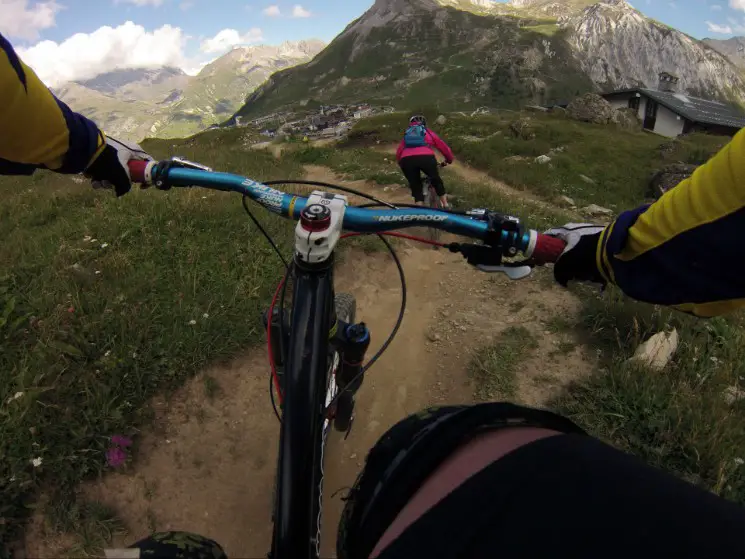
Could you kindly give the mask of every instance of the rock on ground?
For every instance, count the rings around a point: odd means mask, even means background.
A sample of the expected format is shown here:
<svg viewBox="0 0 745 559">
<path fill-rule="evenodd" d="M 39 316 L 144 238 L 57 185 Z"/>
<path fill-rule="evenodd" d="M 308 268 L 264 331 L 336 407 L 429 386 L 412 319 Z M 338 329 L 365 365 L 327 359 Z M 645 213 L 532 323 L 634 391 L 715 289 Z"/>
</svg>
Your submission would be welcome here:
<svg viewBox="0 0 745 559">
<path fill-rule="evenodd" d="M 575 207 L 576 205 L 574 200 L 567 196 L 563 195 L 559 197 L 561 201 L 570 206 Z"/>
<path fill-rule="evenodd" d="M 615 212 L 612 210 L 595 204 L 591 204 L 588 206 L 584 207 L 581 211 L 586 214 L 591 215 L 611 215 Z"/>
<path fill-rule="evenodd" d="M 615 109 L 614 120 L 620 128 L 633 131 L 640 131 L 642 128 L 642 123 L 638 116 L 637 112 L 635 110 L 628 108 Z"/>
<path fill-rule="evenodd" d="M 601 96 L 593 93 L 588 93 L 571 101 L 567 107 L 567 113 L 570 118 L 581 121 L 602 124 L 606 124 L 614 121 L 615 111 L 611 105 Z"/>
<path fill-rule="evenodd" d="M 732 385 L 727 387 L 723 392 L 722 396 L 724 400 L 728 405 L 732 405 L 736 402 L 745 398 L 745 391 L 740 390 L 737 386 Z"/>
<path fill-rule="evenodd" d="M 442 125 L 446 124 L 447 120 L 447 118 L 443 115 L 439 115 L 436 120 L 436 124 L 441 125 Z"/>
<path fill-rule="evenodd" d="M 674 329 L 670 332 L 659 332 L 640 345 L 633 356 L 628 360 L 631 362 L 636 362 L 647 366 L 655 370 L 662 370 L 669 363 L 677 349 L 679 339 L 677 331 L 678 330 Z"/>
<path fill-rule="evenodd" d="M 536 163 L 543 164 L 549 163 L 551 160 L 550 156 L 545 155 L 541 155 L 537 157 L 536 156 L 535 161 Z"/>
<path fill-rule="evenodd" d="M 648 194 L 654 198 L 658 198 L 685 179 L 691 176 L 697 167 L 696 165 L 681 163 L 666 165 L 666 166 L 654 173 L 649 182 Z"/>
<path fill-rule="evenodd" d="M 579 177 L 582 181 L 588 184 L 595 184 L 595 181 L 589 177 L 583 174 L 580 174 Z"/>
<path fill-rule="evenodd" d="M 509 124 L 509 128 L 513 136 L 525 140 L 530 140 L 535 139 L 536 135 L 529 118 L 521 118 Z"/>
</svg>

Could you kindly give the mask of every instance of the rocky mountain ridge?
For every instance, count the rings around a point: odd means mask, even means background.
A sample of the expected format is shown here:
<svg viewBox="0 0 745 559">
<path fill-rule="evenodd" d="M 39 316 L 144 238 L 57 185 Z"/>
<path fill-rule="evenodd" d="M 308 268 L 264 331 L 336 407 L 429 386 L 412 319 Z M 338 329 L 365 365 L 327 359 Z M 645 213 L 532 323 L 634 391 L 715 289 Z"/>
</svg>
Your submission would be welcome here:
<svg viewBox="0 0 745 559">
<path fill-rule="evenodd" d="M 631 87 L 656 87 L 659 73 L 665 71 L 680 77 L 679 88 L 695 96 L 710 98 L 728 98 L 739 101 L 745 100 L 745 84 L 742 73 L 727 58 L 704 43 L 670 27 L 649 19 L 624 0 L 603 0 L 583 9 L 580 13 L 559 18 L 558 25 L 568 31 L 567 39 L 590 78 L 603 90 Z"/>
<path fill-rule="evenodd" d="M 725 40 L 721 40 L 708 38 L 704 38 L 702 42 L 728 57 L 735 65 L 742 69 L 745 69 L 745 37 L 740 36 L 738 37 L 733 37 Z"/>
</svg>

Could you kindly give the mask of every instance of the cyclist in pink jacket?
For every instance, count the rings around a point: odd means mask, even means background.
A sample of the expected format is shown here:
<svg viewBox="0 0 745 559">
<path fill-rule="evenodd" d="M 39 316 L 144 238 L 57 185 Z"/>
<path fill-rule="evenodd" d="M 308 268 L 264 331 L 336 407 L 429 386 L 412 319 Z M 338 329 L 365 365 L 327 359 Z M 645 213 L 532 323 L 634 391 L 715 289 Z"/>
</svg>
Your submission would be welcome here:
<svg viewBox="0 0 745 559">
<path fill-rule="evenodd" d="M 443 156 L 447 164 L 451 164 L 454 159 L 453 153 L 449 146 L 435 133 L 426 127 L 426 119 L 422 116 L 416 115 L 411 117 L 408 128 L 396 152 L 397 161 L 410 186 L 414 200 L 419 205 L 423 205 L 424 199 L 421 173 L 423 172 L 431 181 L 440 199 L 443 207 L 448 208 L 447 197 L 444 184 L 439 174 L 437 161 L 434 150 L 438 150 Z"/>
</svg>

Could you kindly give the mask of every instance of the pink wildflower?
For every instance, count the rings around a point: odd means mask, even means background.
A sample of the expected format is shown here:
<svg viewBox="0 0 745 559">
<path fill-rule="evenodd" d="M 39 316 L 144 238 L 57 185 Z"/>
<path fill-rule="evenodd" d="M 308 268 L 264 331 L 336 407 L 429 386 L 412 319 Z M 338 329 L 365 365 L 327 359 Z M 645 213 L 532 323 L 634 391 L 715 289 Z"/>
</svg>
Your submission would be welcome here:
<svg viewBox="0 0 745 559">
<path fill-rule="evenodd" d="M 110 467 L 117 468 L 121 466 L 126 462 L 127 456 L 126 452 L 122 448 L 116 447 L 110 447 L 106 452 L 106 456 L 107 462 Z"/>
</svg>

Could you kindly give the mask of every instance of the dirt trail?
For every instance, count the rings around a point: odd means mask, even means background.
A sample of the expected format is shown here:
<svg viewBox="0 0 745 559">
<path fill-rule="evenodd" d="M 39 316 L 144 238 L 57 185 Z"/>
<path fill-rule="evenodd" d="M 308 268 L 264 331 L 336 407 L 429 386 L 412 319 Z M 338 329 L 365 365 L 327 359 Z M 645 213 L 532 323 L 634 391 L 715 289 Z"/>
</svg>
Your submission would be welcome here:
<svg viewBox="0 0 745 559">
<path fill-rule="evenodd" d="M 593 362 L 580 347 L 557 357 L 555 350 L 561 339 L 546 329 L 546 321 L 557 314 L 577 313 L 577 303 L 568 292 L 552 286 L 545 270 L 517 284 L 500 275 L 490 276 L 468 267 L 459 255 L 403 243 L 398 250 L 406 273 L 409 300 L 403 324 L 397 339 L 366 378 L 359 393 L 356 420 L 347 441 L 334 432 L 327 446 L 322 557 L 334 557 L 336 531 L 345 487 L 351 486 L 371 446 L 391 424 L 429 405 L 473 401 L 473 387 L 467 368 L 473 353 L 511 325 L 524 325 L 539 343 L 539 349 L 518 369 L 518 398 L 527 404 L 540 405 L 558 388 L 592 368 Z M 271 538 L 271 502 L 278 430 L 268 397 L 268 369 L 263 348 L 257 348 L 225 365 L 217 365 L 191 381 L 169 401 L 155 401 L 155 430 L 142 435 L 136 463 L 128 472 L 110 474 L 81 488 L 82 495 L 114 507 L 130 534 L 116 539 L 119 546 L 138 540 L 154 530 L 182 529 L 201 533 L 220 542 L 230 557 L 264 557 Z M 359 318 L 371 328 L 373 350 L 386 338 L 397 316 L 402 295 L 395 267 L 387 253 L 365 254 L 355 248 L 337 268 L 337 290 L 355 294 Z M 406 189 L 393 190 L 360 182 L 344 183 L 323 167 L 308 167 L 308 178 L 345 184 L 397 202 L 408 197 Z M 62 538 L 44 533 L 37 523 L 27 534 L 28 557 L 58 557 Z M 206 378 L 214 379 L 220 388 L 212 401 L 205 395 Z"/>
</svg>

